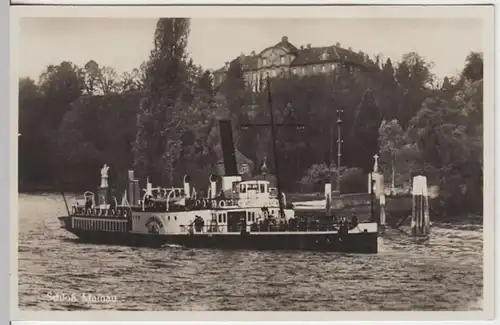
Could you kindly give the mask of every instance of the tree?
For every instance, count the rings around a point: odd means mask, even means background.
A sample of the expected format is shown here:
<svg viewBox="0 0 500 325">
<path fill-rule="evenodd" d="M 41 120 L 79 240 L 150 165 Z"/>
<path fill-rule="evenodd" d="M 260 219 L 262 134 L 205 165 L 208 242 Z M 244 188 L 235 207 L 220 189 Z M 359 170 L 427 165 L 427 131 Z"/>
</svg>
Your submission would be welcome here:
<svg viewBox="0 0 500 325">
<path fill-rule="evenodd" d="M 483 79 L 483 54 L 480 52 L 471 52 L 466 59 L 466 64 L 461 74 L 462 78 L 466 80 L 474 82 Z"/>
<path fill-rule="evenodd" d="M 98 63 L 93 60 L 90 60 L 85 64 L 84 69 L 85 88 L 85 92 L 90 95 L 94 95 L 96 92 L 98 83 L 101 77 L 101 70 L 98 64 Z"/>
<path fill-rule="evenodd" d="M 107 94 L 115 92 L 119 89 L 118 76 L 114 68 L 103 66 L 100 71 L 99 77 L 97 81 L 98 81 L 98 86 L 102 94 Z"/>
<path fill-rule="evenodd" d="M 131 92 L 140 91 L 142 87 L 142 83 L 140 79 L 140 74 L 139 69 L 134 68 L 131 72 L 124 72 L 121 76 L 119 84 L 118 82 L 118 87 L 120 90 L 120 92 Z"/>
<path fill-rule="evenodd" d="M 395 77 L 401 88 L 402 103 L 396 118 L 397 118 L 401 126 L 406 129 L 412 117 L 416 115 L 426 97 L 430 94 L 429 87 L 433 85 L 435 81 L 435 77 L 431 71 L 433 63 L 427 61 L 415 52 L 404 54 L 395 72 Z"/>
<path fill-rule="evenodd" d="M 134 164 L 141 176 L 150 176 L 155 182 L 159 183 L 167 181 L 172 185 L 175 165 L 179 157 L 181 150 L 182 121 L 180 116 L 184 105 L 179 101 L 188 89 L 187 62 L 187 55 L 186 48 L 189 31 L 189 19 L 173 18 L 163 18 L 158 20 L 154 37 L 154 46 L 147 65 L 144 89 L 147 94 L 143 99 L 141 103 L 137 121 L 137 134 L 134 149 Z"/>
<path fill-rule="evenodd" d="M 48 66 L 45 72 L 41 74 L 39 82 L 40 91 L 46 100 L 46 107 L 47 113 L 51 118 L 51 126 L 56 130 L 63 116 L 69 108 L 69 104 L 81 95 L 85 85 L 83 72 L 75 65 L 66 61 L 57 66 L 52 65 Z"/>
<path fill-rule="evenodd" d="M 214 82 L 213 77 L 210 71 L 206 69 L 201 76 L 198 81 L 198 87 L 203 90 L 208 94 L 212 95 L 213 96 L 215 90 L 214 87 Z"/>
<path fill-rule="evenodd" d="M 390 166 L 391 174 L 391 192 L 393 193 L 395 189 L 396 165 L 396 158 L 398 153 L 401 149 L 404 144 L 404 134 L 402 129 L 397 120 L 395 119 L 389 122 L 383 120 L 379 130 L 380 157 L 380 161 L 382 166 Z"/>
<path fill-rule="evenodd" d="M 364 94 L 358 107 L 354 123 L 354 132 L 356 140 L 356 150 L 358 150 L 357 156 L 356 167 L 360 167 L 366 172 L 371 172 L 373 164 L 372 163 L 373 157 L 378 151 L 378 138 L 379 128 L 381 121 L 381 115 L 372 93 L 370 89 L 367 89 Z"/>
</svg>

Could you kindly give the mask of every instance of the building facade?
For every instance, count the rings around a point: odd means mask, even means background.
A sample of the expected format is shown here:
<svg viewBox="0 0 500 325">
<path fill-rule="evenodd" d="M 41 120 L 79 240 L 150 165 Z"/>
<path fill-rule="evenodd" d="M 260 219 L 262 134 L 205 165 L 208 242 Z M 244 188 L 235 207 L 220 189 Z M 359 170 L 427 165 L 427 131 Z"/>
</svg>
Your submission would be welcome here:
<svg viewBox="0 0 500 325">
<path fill-rule="evenodd" d="M 268 77 L 295 75 L 302 76 L 334 72 L 339 65 L 345 65 L 349 67 L 365 67 L 372 63 L 367 56 L 362 52 L 355 53 L 350 49 L 345 49 L 341 47 L 339 43 L 333 46 L 321 47 L 312 47 L 311 44 L 298 48 L 290 43 L 287 36 L 283 36 L 280 42 L 263 50 L 259 53 L 253 52 L 249 55 L 242 54 L 234 60 L 239 60 L 247 84 L 251 86 L 254 91 L 258 91 L 263 89 L 263 81 Z M 213 72 L 214 78 L 214 82 L 217 87 L 224 80 L 225 75 L 229 68 L 230 62 L 226 62 L 225 66 Z"/>
</svg>

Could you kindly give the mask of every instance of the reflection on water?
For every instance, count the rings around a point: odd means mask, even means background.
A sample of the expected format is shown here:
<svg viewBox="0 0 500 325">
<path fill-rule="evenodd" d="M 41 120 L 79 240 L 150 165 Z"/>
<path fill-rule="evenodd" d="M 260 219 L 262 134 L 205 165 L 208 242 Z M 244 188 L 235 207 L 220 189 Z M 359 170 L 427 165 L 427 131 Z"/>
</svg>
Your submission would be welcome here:
<svg viewBox="0 0 500 325">
<path fill-rule="evenodd" d="M 267 252 L 190 249 L 170 247 L 155 249 L 92 245 L 75 242 L 73 235 L 59 228 L 57 217 L 66 213 L 62 199 L 54 195 L 19 195 L 19 306 L 25 310 L 80 310 L 84 309 L 147 310 L 273 310 L 303 311 L 434 310 L 480 310 L 482 301 L 482 227 L 472 225 L 433 227 L 430 240 L 418 243 L 400 232 L 392 231 L 380 238 L 380 253 L 375 255 L 302 252 Z M 86 303 L 80 299 L 75 302 L 49 299 L 48 293 L 81 296 L 82 293 L 116 296 L 117 301 L 109 303 Z"/>
</svg>

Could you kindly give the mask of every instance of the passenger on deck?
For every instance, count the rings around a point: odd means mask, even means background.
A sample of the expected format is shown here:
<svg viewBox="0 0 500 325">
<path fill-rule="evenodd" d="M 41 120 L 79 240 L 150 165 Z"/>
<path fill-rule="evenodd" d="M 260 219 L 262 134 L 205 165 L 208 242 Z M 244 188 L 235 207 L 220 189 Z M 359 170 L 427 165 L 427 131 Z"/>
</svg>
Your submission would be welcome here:
<svg viewBox="0 0 500 325">
<path fill-rule="evenodd" d="M 293 217 L 289 219 L 288 226 L 289 231 L 296 231 L 297 229 L 297 219 L 294 217 Z"/>
<path fill-rule="evenodd" d="M 110 203 L 110 208 L 109 206 L 110 212 L 111 210 L 116 211 L 116 201 L 114 197 L 113 198 Z"/>
<path fill-rule="evenodd" d="M 258 232 L 258 224 L 254 222 L 253 222 L 250 227 L 251 232 Z"/>
<path fill-rule="evenodd" d="M 306 231 L 307 229 L 307 219 L 303 217 L 302 216 L 298 222 L 298 227 L 299 231 Z"/>
<path fill-rule="evenodd" d="M 351 219 L 351 224 L 353 228 L 356 228 L 358 225 L 358 219 L 356 215 L 353 215 Z"/>
<path fill-rule="evenodd" d="M 278 227 L 278 231 L 287 231 L 288 227 L 288 223 L 286 219 L 281 219 Z"/>
<path fill-rule="evenodd" d="M 204 225 L 204 221 L 200 216 L 196 216 L 195 219 L 194 224 L 196 233 L 197 232 L 203 232 Z"/>
<path fill-rule="evenodd" d="M 269 230 L 270 225 L 269 220 L 269 218 L 265 218 L 263 221 L 261 229 L 262 232 L 268 232 Z"/>
<path fill-rule="evenodd" d="M 85 201 L 85 211 L 87 211 L 92 208 L 92 201 L 90 197 L 87 197 Z"/>
</svg>

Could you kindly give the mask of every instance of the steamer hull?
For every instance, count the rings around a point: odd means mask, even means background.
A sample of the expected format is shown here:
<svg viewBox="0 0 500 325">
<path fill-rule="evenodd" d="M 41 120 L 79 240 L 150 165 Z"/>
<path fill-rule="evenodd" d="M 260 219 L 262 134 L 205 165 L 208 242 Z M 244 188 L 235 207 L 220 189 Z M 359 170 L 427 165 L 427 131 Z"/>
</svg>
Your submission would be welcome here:
<svg viewBox="0 0 500 325">
<path fill-rule="evenodd" d="M 159 234 L 135 233 L 127 231 L 121 232 L 111 232 L 96 230 L 88 230 L 72 228 L 70 217 L 60 217 L 61 227 L 74 234 L 83 242 L 98 244 L 118 245 L 140 247 L 160 247 L 166 245 L 179 245 L 187 248 L 216 249 L 272 250 L 286 250 L 361 253 L 378 253 L 378 237 L 376 229 L 367 229 L 367 231 L 352 232 L 341 235 L 336 231 L 299 231 L 267 232 L 251 232 L 243 234 L 237 232 L 231 233 L 197 233 Z"/>
</svg>

